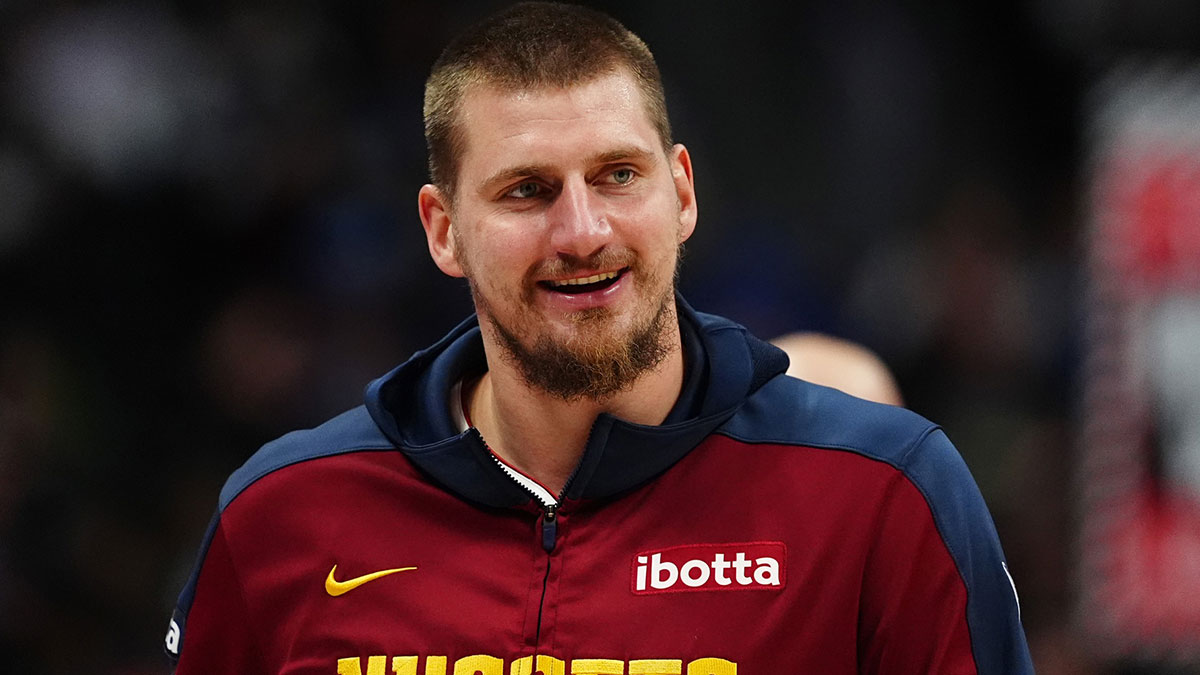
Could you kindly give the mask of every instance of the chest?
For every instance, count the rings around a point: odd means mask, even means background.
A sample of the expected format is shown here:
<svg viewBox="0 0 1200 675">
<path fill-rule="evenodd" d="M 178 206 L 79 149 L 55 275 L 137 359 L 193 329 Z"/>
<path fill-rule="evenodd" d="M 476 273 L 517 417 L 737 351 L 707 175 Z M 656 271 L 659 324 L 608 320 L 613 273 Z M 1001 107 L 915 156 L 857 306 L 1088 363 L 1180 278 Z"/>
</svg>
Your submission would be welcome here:
<svg viewBox="0 0 1200 675">
<path fill-rule="evenodd" d="M 853 672 L 863 558 L 868 554 L 873 506 L 869 498 L 831 500 L 829 486 L 791 482 L 779 466 L 742 466 L 736 473 L 686 461 L 658 480 L 612 501 L 564 503 L 551 520 L 540 508 L 485 509 L 467 503 L 413 475 L 378 482 L 358 471 L 331 477 L 294 498 L 270 530 L 239 542 L 238 556 L 245 559 L 247 603 L 265 629 L 268 658 L 281 672 L 386 675 L 561 673 L 679 673 L 715 675 L 738 672 Z"/>
</svg>

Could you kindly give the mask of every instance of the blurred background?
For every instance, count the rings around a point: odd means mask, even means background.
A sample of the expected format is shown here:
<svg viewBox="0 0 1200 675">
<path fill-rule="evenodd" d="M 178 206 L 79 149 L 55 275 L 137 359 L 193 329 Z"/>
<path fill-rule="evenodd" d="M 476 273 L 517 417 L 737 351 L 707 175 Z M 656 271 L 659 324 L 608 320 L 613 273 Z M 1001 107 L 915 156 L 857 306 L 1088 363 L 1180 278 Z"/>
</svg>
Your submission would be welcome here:
<svg viewBox="0 0 1200 675">
<path fill-rule="evenodd" d="M 676 136 L 693 154 L 701 217 L 683 269 L 682 291 L 697 308 L 730 316 L 766 338 L 797 330 L 819 331 L 860 342 L 891 366 L 908 407 L 943 425 L 966 458 L 994 515 L 1021 598 L 1024 621 L 1039 673 L 1200 673 L 1200 619 L 1200 537 L 1168 535 L 1192 530 L 1187 468 L 1163 459 L 1163 435 L 1196 433 L 1194 409 L 1162 402 L 1196 400 L 1200 374 L 1196 271 L 1184 242 L 1199 239 L 1200 4 L 1189 0 L 1026 0 L 1022 2 L 598 2 L 646 40 L 660 61 Z M 265 441 L 358 404 L 365 384 L 441 335 L 472 310 L 464 283 L 441 276 L 428 257 L 415 206 L 416 189 L 427 179 L 420 104 L 424 77 L 449 36 L 502 2 L 0 2 L 0 661 L 8 673 L 165 673 L 162 636 L 225 477 Z M 1146 177 L 1120 161 L 1141 152 L 1160 164 L 1157 182 L 1125 201 L 1096 198 Z M 1143 514 L 1155 514 L 1157 556 L 1112 559 L 1111 550 L 1144 551 Z M 1134 598 L 1113 591 L 1148 577 L 1158 584 Z M 1120 257 L 1140 237 L 1154 237 L 1143 256 Z M 1164 596 L 1181 604 L 1166 618 L 1152 612 Z M 1104 229 L 1141 213 L 1147 228 Z M 1160 317 L 1146 335 L 1126 330 L 1148 316 Z M 1158 574 L 1161 559 L 1175 560 L 1172 574 Z"/>
</svg>

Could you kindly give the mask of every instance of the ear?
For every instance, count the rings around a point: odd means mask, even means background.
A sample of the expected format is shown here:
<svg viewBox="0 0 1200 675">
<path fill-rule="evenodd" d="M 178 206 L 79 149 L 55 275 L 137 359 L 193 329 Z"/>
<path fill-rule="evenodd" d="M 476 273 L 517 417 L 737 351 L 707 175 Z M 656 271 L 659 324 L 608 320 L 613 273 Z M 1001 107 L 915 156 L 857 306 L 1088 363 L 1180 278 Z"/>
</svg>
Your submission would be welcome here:
<svg viewBox="0 0 1200 675">
<path fill-rule="evenodd" d="M 686 241 L 693 233 L 697 220 L 697 207 L 692 166 L 689 154 L 685 146 L 676 143 L 673 147 L 670 159 L 671 172 L 677 195 L 680 211 L 680 243 Z"/>
<path fill-rule="evenodd" d="M 454 236 L 452 230 L 453 225 L 450 205 L 444 194 L 435 185 L 427 184 L 420 189 L 418 196 L 418 205 L 419 215 L 426 234 L 428 246 L 432 259 L 442 272 L 453 277 L 464 277 L 462 267 L 458 262 Z"/>
</svg>

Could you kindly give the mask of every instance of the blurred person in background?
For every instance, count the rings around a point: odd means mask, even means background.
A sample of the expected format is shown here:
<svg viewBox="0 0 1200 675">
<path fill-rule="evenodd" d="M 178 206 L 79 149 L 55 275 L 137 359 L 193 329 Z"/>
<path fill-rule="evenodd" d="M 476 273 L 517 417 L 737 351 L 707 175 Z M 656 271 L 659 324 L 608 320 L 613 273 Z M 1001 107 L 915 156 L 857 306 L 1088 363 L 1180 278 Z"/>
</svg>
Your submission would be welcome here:
<svg viewBox="0 0 1200 675">
<path fill-rule="evenodd" d="M 180 596 L 165 642 L 179 673 L 312 671 L 354 674 L 484 672 L 634 673 L 824 672 L 1032 672 L 1015 593 L 990 516 L 964 463 L 939 427 L 902 408 L 871 403 L 785 376 L 787 355 L 724 318 L 695 312 L 675 291 L 679 251 L 697 224 L 697 202 L 690 154 L 672 142 L 659 71 L 645 43 L 607 15 L 570 5 L 523 3 L 489 17 L 450 42 L 426 84 L 425 121 L 432 181 L 418 192 L 419 211 L 433 260 L 445 274 L 467 279 L 477 315 L 369 386 L 365 403 L 312 430 L 294 432 L 264 446 L 225 484 L 193 574 Z"/>
<path fill-rule="evenodd" d="M 898 406 L 903 405 L 903 399 L 893 373 L 877 354 L 863 345 L 841 338 L 816 332 L 798 331 L 779 336 L 771 340 L 773 344 L 786 352 L 789 358 L 788 375 L 837 389 L 862 399 Z"/>
</svg>

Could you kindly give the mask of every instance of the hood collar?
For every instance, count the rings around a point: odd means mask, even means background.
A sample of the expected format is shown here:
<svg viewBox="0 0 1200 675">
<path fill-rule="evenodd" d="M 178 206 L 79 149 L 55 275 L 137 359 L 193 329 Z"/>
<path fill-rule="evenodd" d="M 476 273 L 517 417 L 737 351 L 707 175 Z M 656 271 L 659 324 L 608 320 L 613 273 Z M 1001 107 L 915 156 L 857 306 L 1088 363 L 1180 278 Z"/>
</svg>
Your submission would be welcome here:
<svg viewBox="0 0 1200 675">
<path fill-rule="evenodd" d="M 750 335 L 744 327 L 720 317 L 695 312 L 680 296 L 676 296 L 687 375 L 680 396 L 664 423 L 658 426 L 635 424 L 605 413 L 594 422 L 581 462 L 563 497 L 571 500 L 607 498 L 643 484 L 672 466 L 735 412 L 747 396 L 787 368 L 787 356 L 780 350 Z M 478 320 L 472 315 L 431 347 L 414 354 L 408 361 L 367 386 L 366 408 L 385 436 L 431 477 L 464 499 L 487 506 L 502 507 L 527 504 L 532 497 L 504 473 L 495 462 L 476 429 L 460 432 L 451 413 L 450 398 L 453 387 L 464 377 L 485 371 L 487 367 Z"/>
</svg>

